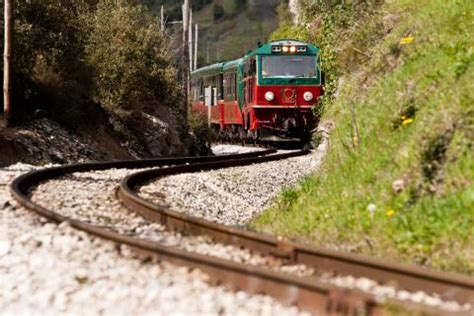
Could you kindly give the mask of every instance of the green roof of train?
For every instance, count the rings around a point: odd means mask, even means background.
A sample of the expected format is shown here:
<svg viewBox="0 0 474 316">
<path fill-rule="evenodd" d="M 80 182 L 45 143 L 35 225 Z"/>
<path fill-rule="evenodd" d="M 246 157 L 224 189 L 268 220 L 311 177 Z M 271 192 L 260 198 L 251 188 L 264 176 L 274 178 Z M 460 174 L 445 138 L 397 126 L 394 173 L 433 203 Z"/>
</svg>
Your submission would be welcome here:
<svg viewBox="0 0 474 316">
<path fill-rule="evenodd" d="M 256 55 L 266 55 L 279 54 L 272 52 L 272 46 L 277 45 L 300 46 L 306 45 L 307 49 L 305 53 L 298 53 L 298 55 L 318 55 L 319 49 L 314 45 L 296 40 L 290 39 L 282 39 L 280 40 L 276 40 L 262 45 L 254 50 L 249 51 L 247 55 L 239 59 L 231 61 L 225 62 L 221 62 L 200 68 L 196 70 L 191 73 L 191 78 L 200 77 L 212 76 L 220 74 L 227 70 L 242 67 L 244 60 L 249 57 Z"/>
</svg>

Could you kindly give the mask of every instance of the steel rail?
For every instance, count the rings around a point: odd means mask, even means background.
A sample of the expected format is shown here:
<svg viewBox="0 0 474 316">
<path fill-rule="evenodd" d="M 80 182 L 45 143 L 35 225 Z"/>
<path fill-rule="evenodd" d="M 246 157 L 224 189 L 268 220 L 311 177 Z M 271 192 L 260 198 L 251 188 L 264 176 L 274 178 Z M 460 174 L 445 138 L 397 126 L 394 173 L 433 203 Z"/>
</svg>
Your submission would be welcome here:
<svg viewBox="0 0 474 316">
<path fill-rule="evenodd" d="M 136 161 L 121 161 L 98 163 L 75 164 L 32 171 L 17 177 L 10 185 L 11 195 L 25 208 L 56 223 L 68 222 L 71 227 L 104 239 L 127 245 L 140 254 L 161 259 L 177 264 L 198 268 L 207 273 L 211 281 L 216 284 L 222 283 L 234 289 L 242 289 L 255 294 L 266 293 L 286 304 L 295 304 L 305 310 L 317 313 L 344 314 L 357 314 L 361 312 L 371 313 L 375 304 L 365 293 L 351 292 L 312 280 L 299 279 L 295 281 L 294 277 L 257 267 L 241 265 L 231 261 L 216 258 L 187 252 L 176 248 L 161 245 L 157 242 L 122 235 L 110 229 L 80 221 L 46 208 L 31 200 L 31 190 L 42 182 L 61 177 L 76 172 L 85 172 L 93 170 L 102 170 L 114 168 L 140 168 L 169 165 L 181 163 L 191 165 L 200 161 L 206 161 L 223 162 L 230 159 L 234 163 L 239 160 L 240 165 L 261 161 L 282 159 L 307 153 L 303 152 L 268 156 L 276 151 L 274 149 L 260 152 L 212 157 L 156 159 Z"/>
<path fill-rule="evenodd" d="M 170 229 L 175 229 L 185 234 L 200 235 L 209 235 L 215 240 L 223 243 L 239 245 L 261 253 L 276 256 L 287 260 L 292 263 L 314 267 L 319 271 L 325 271 L 342 275 L 350 275 L 356 277 L 365 277 L 385 283 L 395 284 L 398 288 L 414 292 L 419 291 L 436 293 L 446 300 L 453 300 L 464 303 L 474 303 L 474 279 L 463 275 L 438 271 L 411 265 L 390 263 L 374 258 L 366 256 L 339 252 L 289 241 L 284 241 L 269 235 L 253 232 L 238 228 L 230 227 L 212 222 L 190 215 L 171 210 L 168 205 L 161 205 L 150 202 L 139 196 L 137 192 L 139 187 L 149 182 L 165 176 L 182 173 L 190 173 L 227 167 L 243 165 L 244 161 L 227 161 L 223 162 L 211 162 L 186 166 L 178 166 L 149 170 L 132 174 L 124 178 L 117 192 L 117 196 L 126 207 L 140 214 L 149 220 L 161 223 Z M 270 157 L 252 158 L 246 161 L 270 160 Z"/>
<path fill-rule="evenodd" d="M 174 165 L 183 163 L 190 167 L 201 161 L 211 160 L 221 166 L 230 165 L 241 165 L 287 158 L 299 154 L 293 153 L 280 155 L 267 155 L 273 151 L 231 155 L 223 157 L 179 158 L 137 161 L 124 161 L 80 164 L 49 168 L 30 172 L 15 179 L 10 186 L 11 193 L 19 203 L 28 209 L 55 222 L 62 222 L 66 221 L 73 227 L 99 237 L 116 242 L 128 245 L 137 252 L 156 257 L 178 264 L 198 268 L 209 274 L 210 279 L 216 283 L 223 283 L 233 288 L 246 290 L 251 293 L 265 293 L 273 296 L 285 304 L 297 304 L 301 309 L 321 314 L 349 314 L 353 315 L 362 313 L 373 314 L 378 314 L 383 311 L 382 306 L 369 295 L 360 291 L 354 291 L 342 290 L 330 285 L 322 283 L 315 278 L 301 278 L 256 267 L 243 266 L 227 260 L 191 253 L 171 247 L 163 246 L 156 242 L 121 235 L 112 230 L 76 220 L 47 209 L 32 201 L 30 193 L 33 188 L 42 182 L 60 177 L 70 173 L 115 168 L 141 168 L 157 166 Z M 411 303 L 404 303 L 410 310 L 424 313 L 443 314 L 440 310 L 425 307 Z M 386 304 L 393 305 L 400 304 L 400 302 L 387 299 Z M 287 249 L 281 249 L 283 257 Z M 261 157 L 264 153 L 268 156 Z"/>
</svg>

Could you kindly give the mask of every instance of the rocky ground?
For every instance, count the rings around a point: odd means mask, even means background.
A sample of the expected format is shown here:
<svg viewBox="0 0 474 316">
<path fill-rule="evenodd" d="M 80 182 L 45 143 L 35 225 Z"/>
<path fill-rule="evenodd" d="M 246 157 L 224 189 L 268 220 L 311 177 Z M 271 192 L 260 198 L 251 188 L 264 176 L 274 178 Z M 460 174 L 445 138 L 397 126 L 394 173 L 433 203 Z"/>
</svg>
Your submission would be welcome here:
<svg viewBox="0 0 474 316">
<path fill-rule="evenodd" d="M 58 120 L 44 116 L 34 116 L 27 122 L 19 123 L 15 126 L 10 128 L 0 127 L 0 167 L 20 162 L 38 165 L 52 163 L 62 164 L 89 161 L 100 161 L 122 159 L 134 159 L 171 156 L 198 155 L 204 155 L 209 154 L 209 149 L 199 142 L 195 140 L 193 135 L 182 136 L 177 128 L 172 128 L 173 116 L 168 113 L 165 120 L 142 112 L 136 112 L 132 113 L 121 111 L 105 114 L 103 110 L 95 109 L 96 113 L 90 113 L 71 122 L 62 123 Z"/>
</svg>

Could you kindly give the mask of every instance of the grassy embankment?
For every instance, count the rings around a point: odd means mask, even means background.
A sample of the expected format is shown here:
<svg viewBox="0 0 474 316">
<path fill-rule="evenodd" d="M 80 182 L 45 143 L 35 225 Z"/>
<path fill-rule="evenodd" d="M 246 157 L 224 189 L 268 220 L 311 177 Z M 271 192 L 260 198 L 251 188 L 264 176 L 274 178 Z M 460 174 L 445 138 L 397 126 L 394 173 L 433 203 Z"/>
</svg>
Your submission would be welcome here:
<svg viewBox="0 0 474 316">
<path fill-rule="evenodd" d="M 274 206 L 252 224 L 253 228 L 292 238 L 303 239 L 314 244 L 378 256 L 388 260 L 420 264 L 444 270 L 474 275 L 474 161 L 472 156 L 474 136 L 474 48 L 472 36 L 474 32 L 474 6 L 471 1 L 415 0 L 402 0 L 383 5 L 370 17 L 351 24 L 335 39 L 352 41 L 340 41 L 333 51 L 339 53 L 327 63 L 336 65 L 343 79 L 339 81 L 338 93 L 327 103 L 323 119 L 335 120 L 336 127 L 330 138 L 330 150 L 320 172 L 302 181 L 299 188 L 286 190 Z M 285 26 L 287 32 L 308 36 L 301 28 Z M 341 58 L 346 61 L 356 60 L 358 65 L 337 63 Z"/>
</svg>

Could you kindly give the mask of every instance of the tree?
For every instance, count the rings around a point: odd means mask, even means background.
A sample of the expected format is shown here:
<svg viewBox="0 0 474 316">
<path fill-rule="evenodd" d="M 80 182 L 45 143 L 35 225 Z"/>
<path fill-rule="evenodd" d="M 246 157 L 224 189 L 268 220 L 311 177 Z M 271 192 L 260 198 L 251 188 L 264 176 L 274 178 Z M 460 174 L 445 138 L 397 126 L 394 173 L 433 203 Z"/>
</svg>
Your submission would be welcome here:
<svg viewBox="0 0 474 316">
<path fill-rule="evenodd" d="M 214 21 L 217 21 L 224 17 L 224 9 L 220 4 L 216 3 L 213 6 L 213 17 Z"/>
<path fill-rule="evenodd" d="M 157 110 L 158 106 L 164 104 L 170 105 L 176 102 L 178 94 L 174 71 L 170 64 L 170 57 L 168 51 L 168 43 L 160 31 L 160 27 L 157 20 L 146 11 L 145 7 L 131 4 L 125 0 L 101 0 L 98 5 L 97 10 L 90 19 L 92 27 L 91 33 L 86 45 L 86 59 L 95 72 L 95 83 L 96 97 L 102 104 L 111 109 L 116 108 L 142 110 L 152 113 Z"/>
</svg>

